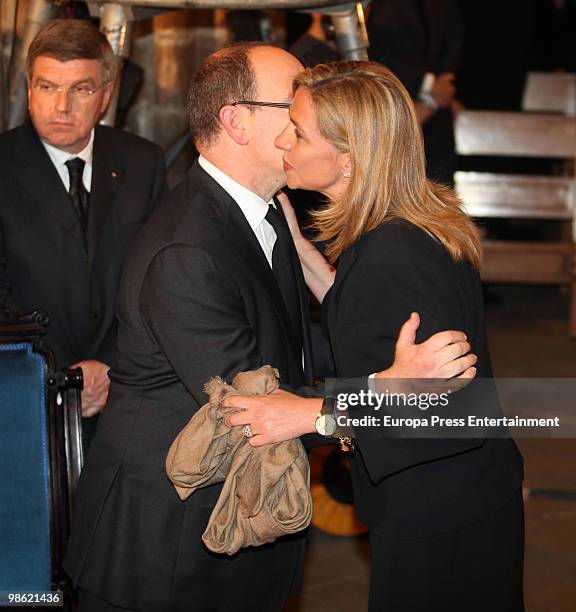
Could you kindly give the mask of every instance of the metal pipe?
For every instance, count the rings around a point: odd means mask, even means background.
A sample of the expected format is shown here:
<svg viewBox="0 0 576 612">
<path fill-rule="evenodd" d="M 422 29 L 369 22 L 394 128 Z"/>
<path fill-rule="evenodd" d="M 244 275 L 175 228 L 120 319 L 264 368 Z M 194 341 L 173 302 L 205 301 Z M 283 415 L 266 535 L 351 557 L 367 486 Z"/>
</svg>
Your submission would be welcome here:
<svg viewBox="0 0 576 612">
<path fill-rule="evenodd" d="M 115 55 L 121 58 L 127 58 L 130 52 L 131 36 L 133 25 L 133 14 L 131 8 L 116 3 L 100 5 L 100 29 L 106 36 L 110 44 Z M 114 87 L 114 92 L 105 115 L 100 122 L 101 124 L 113 126 L 115 122 L 121 78 L 121 68 L 117 76 Z"/>
<path fill-rule="evenodd" d="M 27 107 L 26 68 L 26 59 L 31 42 L 40 30 L 55 14 L 55 5 L 49 0 L 30 0 L 27 8 L 26 21 L 24 31 L 17 55 L 12 65 L 12 69 L 9 81 L 9 96 L 8 129 L 12 128 L 22 124 L 25 120 Z"/>
<path fill-rule="evenodd" d="M 344 59 L 351 60 L 368 60 L 368 48 L 369 42 L 365 23 L 363 7 L 361 3 L 357 3 L 353 9 L 345 12 L 333 11 L 329 11 L 334 28 L 334 33 L 336 42 L 341 55 Z"/>
<path fill-rule="evenodd" d="M 320 7 L 331 5 L 350 4 L 349 0 L 100 0 L 99 4 L 103 5 L 111 3 L 128 6 L 132 6 L 156 8 L 200 8 L 209 9 L 213 8 L 224 9 L 298 9 Z"/>
<path fill-rule="evenodd" d="M 16 38 L 17 15 L 18 11 L 17 0 L 4 0 L 0 5 L 0 132 L 5 131 L 8 111 L 8 102 L 9 76 L 8 72 L 11 64 L 14 47 L 14 42 Z"/>
</svg>

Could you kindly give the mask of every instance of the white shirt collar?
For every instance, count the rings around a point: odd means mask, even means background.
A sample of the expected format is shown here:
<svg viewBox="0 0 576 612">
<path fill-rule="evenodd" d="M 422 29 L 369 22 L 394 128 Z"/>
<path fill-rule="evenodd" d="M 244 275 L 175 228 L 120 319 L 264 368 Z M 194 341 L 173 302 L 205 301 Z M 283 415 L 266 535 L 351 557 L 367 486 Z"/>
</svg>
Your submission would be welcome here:
<svg viewBox="0 0 576 612">
<path fill-rule="evenodd" d="M 92 166 L 94 135 L 94 129 L 92 129 L 88 144 L 78 153 L 72 154 L 62 150 L 42 140 L 41 141 L 53 163 L 57 168 L 65 164 L 66 161 L 77 157 L 83 159 L 87 165 Z"/>
<path fill-rule="evenodd" d="M 201 155 L 198 157 L 198 163 L 236 202 L 240 208 L 253 231 L 260 226 L 269 210 L 269 205 L 275 205 L 272 199 L 268 202 L 264 201 L 261 197 L 232 179 L 221 170 Z"/>
</svg>

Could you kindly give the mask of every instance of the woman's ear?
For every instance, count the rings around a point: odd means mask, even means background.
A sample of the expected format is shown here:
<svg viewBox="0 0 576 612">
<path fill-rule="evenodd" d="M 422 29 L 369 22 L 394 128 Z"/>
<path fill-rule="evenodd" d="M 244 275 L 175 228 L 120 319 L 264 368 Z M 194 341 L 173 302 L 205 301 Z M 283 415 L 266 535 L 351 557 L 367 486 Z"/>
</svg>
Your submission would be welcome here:
<svg viewBox="0 0 576 612">
<path fill-rule="evenodd" d="M 219 116 L 222 127 L 233 141 L 240 145 L 244 145 L 248 143 L 248 135 L 244 121 L 245 113 L 244 109 L 230 105 L 224 105 L 219 112 Z"/>
<path fill-rule="evenodd" d="M 351 157 L 349 153 L 341 153 L 338 157 L 338 162 L 342 175 L 347 178 L 351 177 L 352 170 L 352 166 Z"/>
</svg>

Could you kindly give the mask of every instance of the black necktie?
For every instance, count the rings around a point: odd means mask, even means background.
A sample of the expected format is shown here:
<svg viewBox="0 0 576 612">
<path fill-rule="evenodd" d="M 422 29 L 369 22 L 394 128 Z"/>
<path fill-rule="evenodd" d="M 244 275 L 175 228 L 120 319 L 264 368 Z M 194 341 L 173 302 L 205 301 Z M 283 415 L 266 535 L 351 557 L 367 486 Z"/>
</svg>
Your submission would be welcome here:
<svg viewBox="0 0 576 612">
<path fill-rule="evenodd" d="M 77 157 L 64 162 L 68 169 L 70 181 L 69 194 L 70 199 L 81 224 L 85 236 L 86 231 L 88 212 L 88 201 L 89 195 L 84 186 L 82 178 L 85 164 L 84 160 Z"/>
<path fill-rule="evenodd" d="M 277 237 L 272 252 L 272 267 L 284 301 L 295 337 L 297 347 L 302 347 L 302 334 L 301 313 L 298 288 L 294 266 L 294 261 L 292 240 L 288 226 L 274 206 L 270 205 L 265 218 L 275 231 Z"/>
</svg>

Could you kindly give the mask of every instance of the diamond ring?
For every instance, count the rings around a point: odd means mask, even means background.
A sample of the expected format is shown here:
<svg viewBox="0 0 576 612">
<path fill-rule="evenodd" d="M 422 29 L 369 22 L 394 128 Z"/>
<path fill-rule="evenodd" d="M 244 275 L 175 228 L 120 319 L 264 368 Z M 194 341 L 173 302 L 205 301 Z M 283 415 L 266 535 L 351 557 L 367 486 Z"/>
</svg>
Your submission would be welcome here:
<svg viewBox="0 0 576 612">
<path fill-rule="evenodd" d="M 242 431 L 243 435 L 247 438 L 251 438 L 254 435 L 251 429 L 251 428 L 250 424 L 247 424 L 243 426 Z"/>
</svg>

